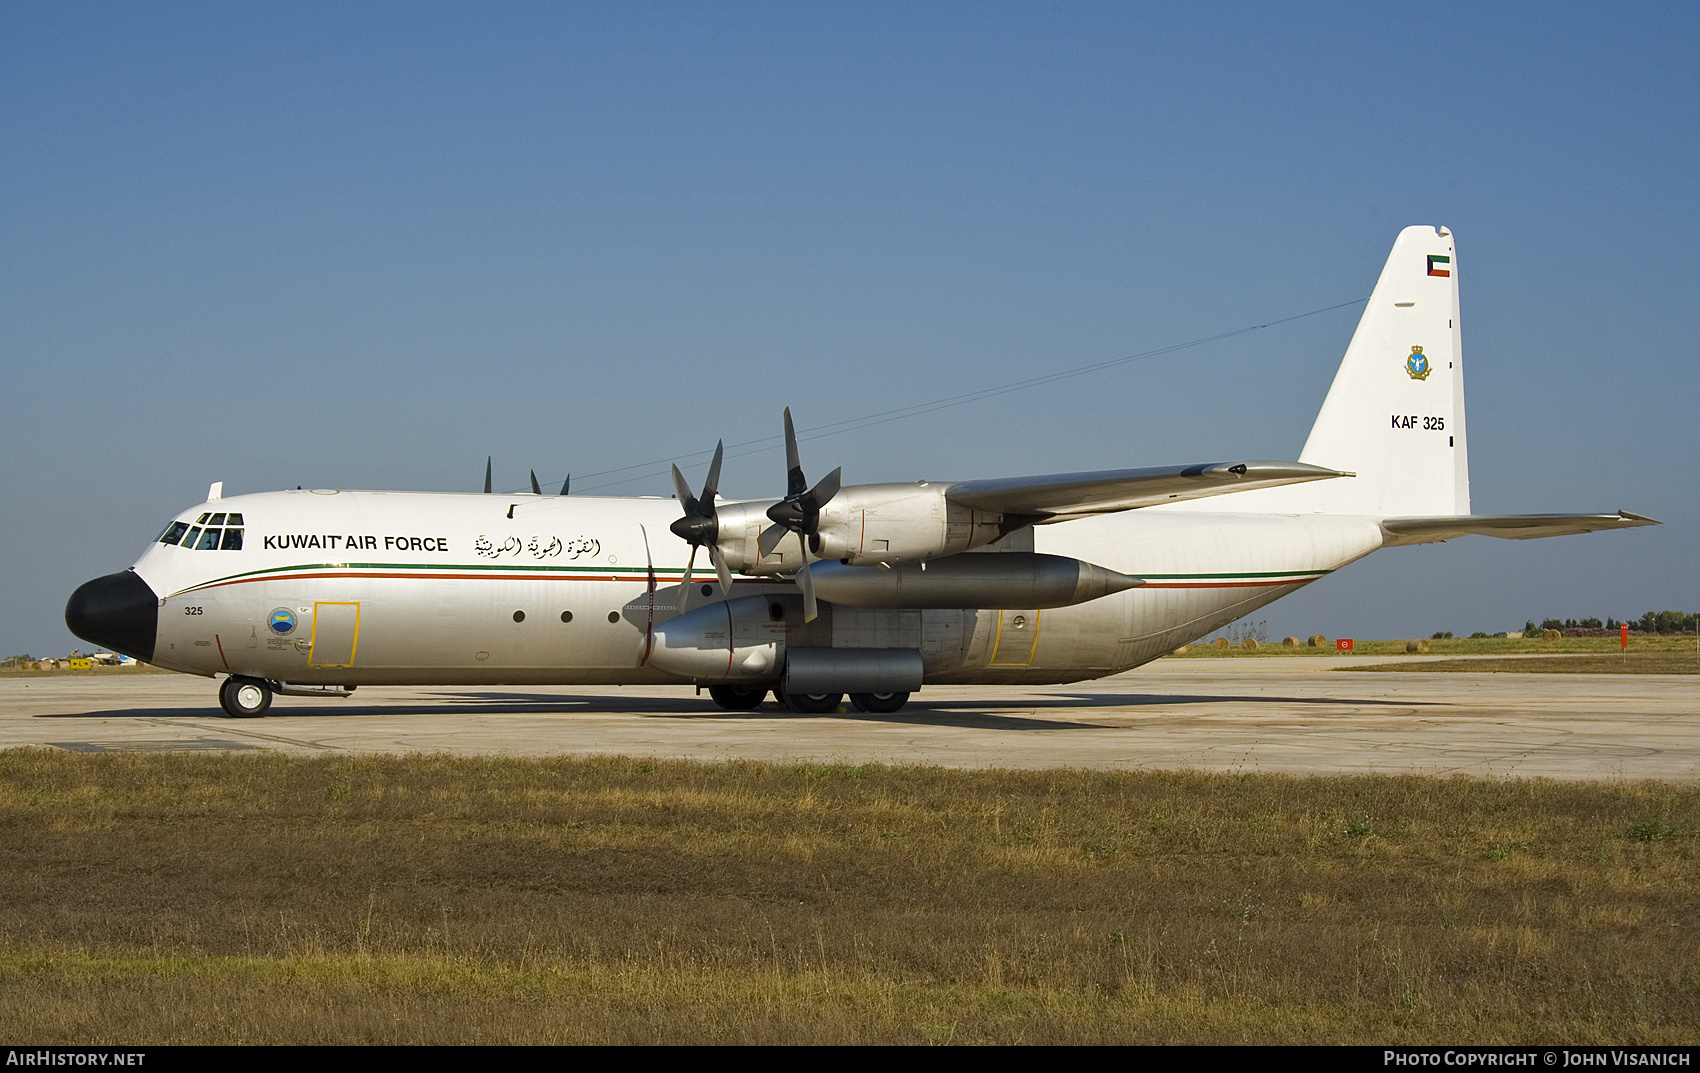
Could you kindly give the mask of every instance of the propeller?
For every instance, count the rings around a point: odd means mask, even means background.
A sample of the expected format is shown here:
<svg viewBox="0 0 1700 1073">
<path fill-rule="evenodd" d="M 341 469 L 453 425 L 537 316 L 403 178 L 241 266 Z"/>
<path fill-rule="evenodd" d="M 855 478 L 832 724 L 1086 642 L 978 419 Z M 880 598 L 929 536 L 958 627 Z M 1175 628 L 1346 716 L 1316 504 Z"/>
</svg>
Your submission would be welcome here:
<svg viewBox="0 0 1700 1073">
<path fill-rule="evenodd" d="M 561 488 L 560 495 L 565 496 L 569 494 L 570 482 L 570 472 L 566 477 Z"/>
<path fill-rule="evenodd" d="M 542 495 L 541 490 L 534 470 L 530 470 L 530 481 L 532 493 L 538 495 Z"/>
<path fill-rule="evenodd" d="M 672 468 L 672 478 L 678 499 L 684 511 L 683 516 L 670 524 L 671 531 L 692 546 L 680 590 L 679 609 L 682 613 L 686 607 L 697 548 L 706 546 L 723 591 L 729 592 L 732 581 L 730 571 L 717 548 L 718 522 L 715 506 L 717 487 L 723 456 L 723 441 L 718 443 L 700 496 L 693 496 L 689 486 L 676 464 Z"/>
<path fill-rule="evenodd" d="M 805 621 L 812 621 L 819 613 L 809 569 L 808 555 L 811 550 L 818 552 L 820 544 L 818 530 L 820 510 L 836 495 L 840 487 L 841 468 L 835 469 L 811 489 L 802 471 L 792 417 L 788 407 L 784 410 L 784 427 L 787 456 L 787 496 L 767 510 L 767 516 L 776 524 L 760 533 L 758 545 L 762 557 L 772 554 L 787 532 L 796 533 L 802 560 L 796 576 L 803 593 Z"/>
<path fill-rule="evenodd" d="M 487 461 L 483 492 L 486 494 L 490 494 L 492 490 L 492 461 L 491 457 L 487 456 Z"/>
</svg>

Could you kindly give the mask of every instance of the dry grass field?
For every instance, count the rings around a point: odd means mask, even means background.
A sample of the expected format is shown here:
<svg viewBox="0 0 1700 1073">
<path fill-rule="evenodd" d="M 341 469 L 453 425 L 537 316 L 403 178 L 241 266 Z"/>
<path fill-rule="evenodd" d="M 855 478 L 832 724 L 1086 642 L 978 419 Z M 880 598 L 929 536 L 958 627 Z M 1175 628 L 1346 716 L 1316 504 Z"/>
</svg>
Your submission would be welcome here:
<svg viewBox="0 0 1700 1073">
<path fill-rule="evenodd" d="M 86 754 L 30 749 L 0 752 L 0 1036 L 37 1043 L 929 1043 L 1410 1042 L 1693 1043 L 1700 1028 L 1700 787 L 1168 773 L 953 771 L 939 768 L 687 763 L 625 758 L 288 757 L 277 754 Z"/>
<path fill-rule="evenodd" d="M 1471 673 L 1668 674 L 1700 674 L 1700 659 L 1692 652 L 1633 652 L 1621 654 L 1590 654 L 1549 656 L 1422 660 L 1391 663 L 1354 665 L 1337 669 L 1352 671 Z"/>
<path fill-rule="evenodd" d="M 1622 657 L 1618 637 L 1567 637 L 1553 640 L 1534 638 L 1458 638 L 1428 639 L 1430 656 L 1542 656 L 1560 654 Z M 1277 641 L 1260 643 L 1256 649 L 1248 651 L 1236 645 L 1221 650 L 1208 643 L 1198 642 L 1188 645 L 1180 656 L 1164 658 L 1205 659 L 1217 658 L 1260 659 L 1288 657 L 1346 656 L 1369 657 L 1406 654 L 1406 640 L 1356 640 L 1352 652 L 1336 651 L 1332 637 L 1327 644 L 1315 647 L 1304 644 L 1289 649 Z M 1630 639 L 1629 655 L 1662 654 L 1700 664 L 1700 643 L 1694 635 L 1635 635 Z"/>
</svg>

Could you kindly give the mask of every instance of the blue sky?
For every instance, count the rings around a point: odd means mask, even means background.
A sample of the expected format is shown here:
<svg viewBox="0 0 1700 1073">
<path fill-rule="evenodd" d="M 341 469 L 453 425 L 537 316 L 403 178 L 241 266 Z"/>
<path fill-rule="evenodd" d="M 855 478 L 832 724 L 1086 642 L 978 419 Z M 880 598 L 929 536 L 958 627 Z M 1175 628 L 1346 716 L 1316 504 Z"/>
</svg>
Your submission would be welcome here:
<svg viewBox="0 0 1700 1073">
<path fill-rule="evenodd" d="M 1444 223 L 1457 233 L 1476 511 L 1638 510 L 1668 523 L 1659 529 L 1517 544 L 1482 538 L 1382 553 L 1260 613 L 1274 633 L 1376 636 L 1516 628 L 1529 616 L 1617 615 L 1700 606 L 1694 336 L 1700 10 L 1689 4 L 1528 5 L 979 4 L 0 4 L 0 496 L 0 653 L 68 651 L 61 608 L 78 582 L 128 565 L 169 516 L 221 479 L 232 492 L 307 485 L 476 490 L 488 454 L 504 489 L 574 473 L 575 492 L 611 484 L 631 464 L 676 457 L 698 476 L 712 444 L 776 436 L 785 404 L 804 428 L 1179 343 L 1366 296 L 1399 228 Z M 843 465 L 847 480 L 946 479 L 1296 454 L 1356 321 L 1353 307 L 994 399 L 805 443 L 810 475 Z M 749 497 L 782 491 L 782 455 L 771 448 L 728 460 L 724 492 Z M 667 495 L 663 464 L 608 492 Z"/>
</svg>

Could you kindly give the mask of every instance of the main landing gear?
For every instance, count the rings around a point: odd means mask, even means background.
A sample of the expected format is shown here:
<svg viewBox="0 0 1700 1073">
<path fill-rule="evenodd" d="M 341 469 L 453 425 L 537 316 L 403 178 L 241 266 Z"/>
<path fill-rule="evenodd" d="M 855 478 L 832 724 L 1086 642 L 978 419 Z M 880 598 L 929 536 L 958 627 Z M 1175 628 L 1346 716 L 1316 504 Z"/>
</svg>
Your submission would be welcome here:
<svg viewBox="0 0 1700 1073">
<path fill-rule="evenodd" d="M 843 697 L 843 693 L 789 693 L 776 691 L 776 696 L 790 711 L 803 714 L 824 714 L 836 712 Z"/>
<path fill-rule="evenodd" d="M 711 697 L 720 708 L 733 711 L 743 711 L 758 708 L 766 697 L 768 692 L 767 688 L 733 686 L 729 685 L 717 685 L 709 687 L 708 691 Z"/>
<path fill-rule="evenodd" d="M 263 716 L 270 707 L 273 693 L 271 685 L 264 680 L 245 676 L 231 676 L 220 686 L 219 697 L 221 705 L 227 714 L 236 718 L 251 718 Z"/>
<path fill-rule="evenodd" d="M 905 706 L 910 696 L 908 692 L 890 692 L 888 693 L 856 693 L 850 694 L 851 703 L 858 711 L 866 713 L 885 714 L 895 713 Z"/>
<path fill-rule="evenodd" d="M 774 696 L 788 710 L 801 714 L 827 714 L 836 712 L 844 697 L 844 693 L 787 693 L 774 688 Z M 709 687 L 710 696 L 721 709 L 733 711 L 746 711 L 758 708 L 769 693 L 767 688 L 718 685 Z M 857 711 L 874 714 L 888 714 L 897 712 L 905 706 L 910 696 L 907 692 L 853 693 L 849 695 L 850 702 Z"/>
</svg>

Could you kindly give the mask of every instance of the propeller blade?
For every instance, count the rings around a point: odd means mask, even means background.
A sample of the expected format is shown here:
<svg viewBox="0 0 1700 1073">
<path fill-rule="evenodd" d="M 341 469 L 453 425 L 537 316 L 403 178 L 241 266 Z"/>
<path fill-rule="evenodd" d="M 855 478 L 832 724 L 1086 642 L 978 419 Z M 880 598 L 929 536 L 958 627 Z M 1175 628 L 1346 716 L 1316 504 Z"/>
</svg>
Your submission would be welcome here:
<svg viewBox="0 0 1700 1073">
<path fill-rule="evenodd" d="M 723 595 L 729 596 L 732 583 L 731 573 L 728 567 L 715 544 L 708 545 L 710 559 L 715 568 Z"/>
<path fill-rule="evenodd" d="M 560 495 L 565 496 L 569 494 L 570 480 L 570 472 L 563 482 Z"/>
<path fill-rule="evenodd" d="M 681 613 L 686 610 L 694 561 L 697 550 L 697 546 L 693 543 L 680 587 L 677 601 L 678 609 Z"/>
<path fill-rule="evenodd" d="M 699 498 L 699 504 L 705 513 L 712 517 L 715 511 L 715 500 L 717 496 L 718 483 L 723 459 L 723 441 L 717 441 L 717 445 L 704 486 L 702 494 Z"/>
<path fill-rule="evenodd" d="M 760 533 L 758 540 L 758 547 L 763 558 L 770 556 L 788 531 L 785 527 L 776 524 L 767 528 Z"/>
<path fill-rule="evenodd" d="M 834 470 L 819 482 L 805 497 L 816 512 L 834 497 L 841 487 L 841 467 Z"/>
<path fill-rule="evenodd" d="M 796 575 L 796 579 L 802 590 L 805 622 L 811 622 L 818 616 L 818 607 L 809 568 L 806 542 L 803 533 L 798 533 L 800 550 L 802 551 L 802 564 Z"/>
<path fill-rule="evenodd" d="M 672 467 L 671 475 L 677 498 L 683 512 L 688 515 L 696 513 L 696 500 L 691 494 L 689 486 L 680 470 L 675 463 Z"/>
<path fill-rule="evenodd" d="M 784 411 L 784 431 L 787 459 L 787 498 L 799 496 L 805 492 L 808 486 L 801 469 L 799 452 L 790 410 L 787 406 Z"/>
<path fill-rule="evenodd" d="M 487 456 L 487 462 L 483 491 L 486 494 L 490 494 L 492 490 L 492 461 L 491 457 Z"/>
<path fill-rule="evenodd" d="M 538 495 L 542 494 L 534 469 L 530 471 L 530 480 L 532 493 Z"/>
</svg>

